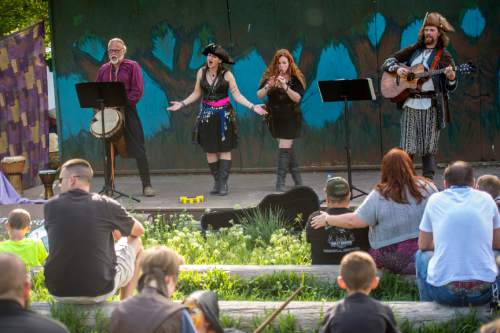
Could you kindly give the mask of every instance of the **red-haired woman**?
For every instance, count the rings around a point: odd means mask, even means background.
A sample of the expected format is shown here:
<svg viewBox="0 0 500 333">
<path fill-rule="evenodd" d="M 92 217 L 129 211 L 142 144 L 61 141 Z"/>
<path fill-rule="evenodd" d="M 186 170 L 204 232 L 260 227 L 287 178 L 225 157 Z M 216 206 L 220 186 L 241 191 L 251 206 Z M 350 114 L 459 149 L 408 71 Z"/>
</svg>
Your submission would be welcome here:
<svg viewBox="0 0 500 333">
<path fill-rule="evenodd" d="M 393 148 L 382 159 L 381 180 L 355 212 L 335 216 L 324 213 L 313 218 L 311 224 L 313 228 L 328 226 L 347 228 L 360 228 L 369 227 L 369 239 L 371 248 L 370 253 L 374 258 L 379 268 L 384 268 L 396 273 L 415 274 L 414 255 L 418 248 L 418 240 L 419 226 L 428 197 L 438 190 L 430 181 L 416 175 L 411 158 L 406 152 L 398 148 Z"/>
<path fill-rule="evenodd" d="M 212 43 L 207 46 L 202 53 L 207 57 L 206 64 L 198 70 L 194 90 L 188 97 L 181 101 L 172 101 L 168 111 L 176 111 L 196 101 L 202 96 L 202 102 L 193 134 L 194 140 L 200 144 L 205 152 L 208 164 L 215 181 L 214 186 L 210 193 L 223 196 L 228 194 L 228 187 L 227 183 L 231 166 L 231 150 L 237 148 L 236 117 L 228 95 L 230 91 L 235 101 L 260 115 L 268 113 L 259 105 L 255 105 L 250 102 L 240 93 L 234 76 L 223 64 L 234 64 L 233 60 L 222 46 Z"/>
<path fill-rule="evenodd" d="M 298 164 L 292 148 L 293 140 L 299 137 L 301 131 L 302 117 L 299 104 L 304 92 L 306 86 L 304 76 L 295 63 L 292 56 L 288 50 L 284 49 L 280 49 L 275 54 L 272 60 L 263 75 L 257 95 L 261 99 L 267 96 L 266 108 L 268 112 L 268 123 L 271 134 L 274 138 L 278 139 L 279 151 L 277 172 L 276 191 L 285 192 L 285 181 L 287 172 L 290 172 L 296 185 L 302 185 L 302 179 L 299 170 Z"/>
</svg>

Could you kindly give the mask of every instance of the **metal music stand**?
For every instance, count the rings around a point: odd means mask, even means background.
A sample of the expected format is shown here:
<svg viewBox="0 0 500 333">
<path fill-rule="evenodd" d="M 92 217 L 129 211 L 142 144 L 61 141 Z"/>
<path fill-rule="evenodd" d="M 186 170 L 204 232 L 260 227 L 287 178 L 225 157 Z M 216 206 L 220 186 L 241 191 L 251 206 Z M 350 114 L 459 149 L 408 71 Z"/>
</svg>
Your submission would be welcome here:
<svg viewBox="0 0 500 333">
<path fill-rule="evenodd" d="M 106 139 L 104 135 L 105 131 L 105 125 L 104 112 L 105 107 L 125 107 L 128 103 L 127 96 L 123 82 L 89 82 L 85 83 L 79 83 L 75 85 L 81 109 L 82 108 L 93 108 L 101 111 L 102 119 L 102 136 L 101 138 L 103 146 L 104 184 L 100 192 L 114 198 L 126 197 L 140 203 L 140 200 L 132 196 L 119 191 L 115 190 L 114 181 L 111 177 L 110 172 L 111 153 Z"/>
<path fill-rule="evenodd" d="M 344 79 L 338 80 L 318 81 L 318 85 L 321 97 L 323 102 L 335 102 L 344 101 L 344 118 L 345 140 L 345 144 L 347 164 L 348 181 L 351 191 L 351 199 L 357 198 L 367 194 L 366 192 L 358 188 L 352 184 L 351 150 L 350 141 L 350 131 L 348 109 L 348 101 L 372 100 L 376 100 L 375 94 L 372 81 L 370 78 L 360 79 L 346 80 Z M 355 190 L 361 193 L 357 195 L 354 195 L 354 190 Z"/>
</svg>

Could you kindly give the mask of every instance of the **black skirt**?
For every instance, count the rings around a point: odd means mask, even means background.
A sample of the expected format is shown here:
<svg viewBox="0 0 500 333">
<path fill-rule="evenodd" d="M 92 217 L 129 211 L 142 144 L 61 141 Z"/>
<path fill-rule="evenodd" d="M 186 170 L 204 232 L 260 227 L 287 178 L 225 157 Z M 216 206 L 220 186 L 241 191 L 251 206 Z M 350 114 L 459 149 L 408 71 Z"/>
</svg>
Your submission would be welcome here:
<svg viewBox="0 0 500 333">
<path fill-rule="evenodd" d="M 284 100 L 277 100 L 272 98 L 270 94 L 266 107 L 268 114 L 266 117 L 267 123 L 271 134 L 274 138 L 287 139 L 294 139 L 299 137 L 301 133 L 302 121 L 302 116 L 299 105 L 290 101 Z"/>
<path fill-rule="evenodd" d="M 221 107 L 213 107 L 203 103 L 201 105 L 200 112 L 197 117 L 197 121 L 193 133 L 194 137 L 194 141 L 200 144 L 205 153 L 210 153 L 229 152 L 237 147 L 237 143 L 236 118 L 235 113 L 230 103 L 228 103 Z"/>
</svg>

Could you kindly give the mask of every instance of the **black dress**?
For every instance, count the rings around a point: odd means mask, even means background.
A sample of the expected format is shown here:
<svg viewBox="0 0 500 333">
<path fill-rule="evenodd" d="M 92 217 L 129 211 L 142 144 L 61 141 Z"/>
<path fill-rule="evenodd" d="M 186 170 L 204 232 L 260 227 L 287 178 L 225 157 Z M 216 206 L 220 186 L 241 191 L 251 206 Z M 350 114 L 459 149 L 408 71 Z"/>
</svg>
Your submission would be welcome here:
<svg viewBox="0 0 500 333">
<path fill-rule="evenodd" d="M 200 83 L 202 94 L 202 101 L 195 125 L 194 134 L 194 140 L 201 145 L 204 151 L 208 153 L 228 152 L 237 147 L 236 118 L 235 113 L 228 97 L 229 84 L 224 78 L 224 74 L 226 70 L 220 72 L 212 84 L 209 84 L 206 78 L 206 69 L 203 69 L 202 77 Z"/>
<path fill-rule="evenodd" d="M 267 111 L 269 112 L 266 118 L 271 135 L 275 138 L 286 139 L 294 139 L 300 136 L 302 123 L 302 116 L 299 103 L 292 102 L 284 88 L 271 87 L 267 94 L 268 98 L 266 104 Z M 289 84 L 289 88 L 298 93 L 302 97 L 304 94 L 304 87 L 296 76 L 292 76 Z M 268 82 L 263 82 L 260 88 L 261 88 Z"/>
</svg>

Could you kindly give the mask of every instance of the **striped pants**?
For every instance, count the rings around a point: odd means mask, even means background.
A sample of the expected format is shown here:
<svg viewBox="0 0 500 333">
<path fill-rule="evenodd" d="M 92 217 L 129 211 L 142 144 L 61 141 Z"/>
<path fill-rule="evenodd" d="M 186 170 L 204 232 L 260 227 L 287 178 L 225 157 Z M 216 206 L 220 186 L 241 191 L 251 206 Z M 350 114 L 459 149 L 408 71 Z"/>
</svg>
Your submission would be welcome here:
<svg viewBox="0 0 500 333">
<path fill-rule="evenodd" d="M 401 120 L 401 148 L 405 150 L 408 154 L 416 156 L 435 155 L 437 151 L 440 131 L 437 122 L 437 110 L 433 105 L 431 108 L 424 110 L 413 109 L 408 107 L 403 108 Z"/>
</svg>

